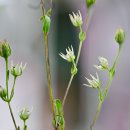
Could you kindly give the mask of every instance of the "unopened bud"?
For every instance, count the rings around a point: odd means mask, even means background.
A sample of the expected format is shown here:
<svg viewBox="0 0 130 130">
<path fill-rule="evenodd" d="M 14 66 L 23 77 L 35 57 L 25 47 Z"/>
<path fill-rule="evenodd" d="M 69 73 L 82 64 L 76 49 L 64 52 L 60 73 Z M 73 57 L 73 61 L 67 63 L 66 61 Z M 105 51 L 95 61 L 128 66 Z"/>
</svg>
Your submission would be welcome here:
<svg viewBox="0 0 130 130">
<path fill-rule="evenodd" d="M 0 56 L 7 59 L 11 54 L 11 49 L 8 43 L 4 40 L 5 41 L 0 41 Z"/>
<path fill-rule="evenodd" d="M 47 15 L 45 15 L 43 19 L 43 30 L 44 34 L 48 34 L 49 33 L 51 20 L 49 16 Z"/>
<path fill-rule="evenodd" d="M 7 90 L 4 88 L 0 86 L 0 96 L 1 98 L 5 98 L 7 95 Z"/>
<path fill-rule="evenodd" d="M 95 4 L 96 0 L 86 0 L 87 7 L 89 8 Z"/>
<path fill-rule="evenodd" d="M 124 43 L 125 39 L 125 33 L 123 29 L 121 28 L 120 28 L 116 31 L 115 38 L 116 41 L 119 45 L 120 46 Z"/>
</svg>

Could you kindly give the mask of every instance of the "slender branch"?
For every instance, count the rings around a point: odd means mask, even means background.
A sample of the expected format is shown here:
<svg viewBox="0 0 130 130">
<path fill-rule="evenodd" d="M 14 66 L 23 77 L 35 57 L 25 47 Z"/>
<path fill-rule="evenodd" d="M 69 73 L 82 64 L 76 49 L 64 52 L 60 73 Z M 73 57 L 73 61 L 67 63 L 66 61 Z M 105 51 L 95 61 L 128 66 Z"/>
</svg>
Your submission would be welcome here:
<svg viewBox="0 0 130 130">
<path fill-rule="evenodd" d="M 13 98 L 15 86 L 16 80 L 17 77 L 15 75 L 13 85 L 11 92 L 9 101 L 10 99 L 10 102 L 12 98 Z"/>
<path fill-rule="evenodd" d="M 9 100 L 9 96 L 8 87 L 9 73 L 8 66 L 8 58 L 5 59 L 6 67 L 6 83 L 7 97 L 8 101 Z M 10 100 L 8 103 L 9 110 L 14 124 L 16 130 L 18 130 L 15 119 L 13 113 L 10 103 Z"/>
<path fill-rule="evenodd" d="M 9 101 L 8 104 L 8 105 L 12 119 L 16 130 L 18 130 L 18 127 L 17 127 L 15 119 L 13 113 L 10 103 Z"/>
<path fill-rule="evenodd" d="M 62 103 L 63 108 L 65 103 L 70 87 L 74 77 L 74 75 L 71 75 L 71 77 L 68 84 L 64 97 Z"/>
<path fill-rule="evenodd" d="M 93 130 L 93 126 L 94 126 L 97 120 L 100 113 L 101 105 L 102 107 L 102 102 L 100 101 L 98 105 L 97 110 L 92 123 L 90 126 L 90 130 Z"/>
<path fill-rule="evenodd" d="M 7 98 L 9 98 L 8 89 L 8 80 L 9 76 L 8 69 L 8 58 L 5 58 L 6 68 L 6 86 L 7 94 Z"/>
<path fill-rule="evenodd" d="M 44 35 L 45 45 L 45 52 L 46 62 L 46 66 L 47 78 L 48 84 L 48 88 L 50 99 L 50 101 L 52 106 L 52 110 L 53 116 L 55 116 L 54 109 L 53 96 L 52 88 L 51 81 L 50 67 L 49 57 L 49 53 L 48 42 L 48 34 L 46 34 Z"/>
<path fill-rule="evenodd" d="M 115 67 L 116 64 L 120 53 L 121 47 L 119 45 L 118 51 L 116 55 L 116 57 L 114 61 L 114 63 L 112 67 L 112 68 L 116 68 Z"/>
<path fill-rule="evenodd" d="M 44 0 L 41 0 L 41 3 L 43 16 L 45 15 L 44 2 Z"/>
<path fill-rule="evenodd" d="M 63 103 L 63 107 L 64 106 L 68 93 L 74 77 L 74 75 L 71 75 L 67 88 L 65 94 L 63 98 L 63 102 L 62 100 Z M 85 21 L 86 25 L 85 30 L 86 34 L 87 34 L 89 22 L 90 22 L 90 11 L 92 10 L 88 10 L 86 18 L 86 23 Z M 78 52 L 76 60 L 76 68 L 77 66 L 77 65 L 79 61 L 79 59 L 81 52 L 83 42 L 81 40 L 80 42 Z M 80 32 L 82 30 L 81 26 L 80 28 Z"/>
<path fill-rule="evenodd" d="M 26 121 L 25 119 L 24 122 L 24 130 L 27 130 Z"/>
<path fill-rule="evenodd" d="M 71 85 L 74 77 L 74 75 L 71 75 L 71 77 L 68 84 L 64 97 L 62 102 L 63 108 L 65 103 L 69 90 Z M 84 43 L 80 42 L 77 56 L 76 61 L 76 66 L 77 66 L 81 52 L 82 44 Z"/>
<path fill-rule="evenodd" d="M 97 110 L 95 116 L 91 125 L 90 126 L 90 130 L 93 130 L 93 128 L 98 118 L 100 111 L 100 107 L 101 109 L 102 104 L 104 101 L 107 95 L 109 87 L 110 87 L 113 79 L 113 77 L 111 77 L 111 73 L 109 69 L 108 72 L 109 70 L 109 77 L 108 82 L 106 86 L 103 94 L 104 94 L 103 97 L 103 101 L 101 102 L 102 101 L 99 102 Z M 120 50 L 122 48 L 119 47 L 118 51 L 113 64 L 112 69 L 115 69 L 115 66 L 117 62 L 119 56 Z"/>
<path fill-rule="evenodd" d="M 83 43 L 84 42 L 80 42 L 78 52 L 76 62 L 76 66 L 77 66 L 81 52 L 82 47 Z"/>
</svg>

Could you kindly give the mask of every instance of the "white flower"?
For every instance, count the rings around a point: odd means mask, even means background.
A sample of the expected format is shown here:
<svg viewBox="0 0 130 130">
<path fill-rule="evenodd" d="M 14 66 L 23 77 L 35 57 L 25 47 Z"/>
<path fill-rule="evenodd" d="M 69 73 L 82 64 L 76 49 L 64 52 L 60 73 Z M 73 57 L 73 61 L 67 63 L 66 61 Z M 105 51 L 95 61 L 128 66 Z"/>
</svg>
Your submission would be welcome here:
<svg viewBox="0 0 130 130">
<path fill-rule="evenodd" d="M 107 59 L 103 57 L 100 57 L 98 58 L 100 63 L 99 65 L 95 65 L 93 66 L 99 70 L 105 70 L 109 69 L 108 59 L 107 61 Z"/>
<path fill-rule="evenodd" d="M 74 26 L 79 27 L 82 25 L 83 21 L 82 20 L 82 16 L 80 12 L 79 10 L 77 14 L 73 12 L 72 16 L 70 13 L 69 16 L 71 21 Z"/>
<path fill-rule="evenodd" d="M 100 82 L 97 72 L 96 74 L 96 78 L 92 75 L 90 73 L 90 75 L 92 79 L 89 79 L 85 77 L 87 80 L 89 84 L 90 85 L 86 84 L 82 84 L 84 85 L 92 88 L 99 88 L 100 86 Z"/>
<path fill-rule="evenodd" d="M 30 110 L 29 111 L 26 107 L 21 110 L 19 115 L 22 120 L 25 121 L 28 119 L 32 112 L 33 108 Z"/>
<path fill-rule="evenodd" d="M 74 62 L 75 58 L 73 47 L 71 45 L 71 48 L 68 47 L 66 50 L 66 52 L 67 54 L 60 53 L 59 55 L 64 59 L 68 61 L 69 62 Z"/>
<path fill-rule="evenodd" d="M 11 62 L 11 74 L 16 77 L 22 75 L 23 72 L 26 67 L 26 64 L 23 66 L 21 61 L 21 64 L 17 64 L 15 67 L 13 64 L 13 62 Z"/>
</svg>

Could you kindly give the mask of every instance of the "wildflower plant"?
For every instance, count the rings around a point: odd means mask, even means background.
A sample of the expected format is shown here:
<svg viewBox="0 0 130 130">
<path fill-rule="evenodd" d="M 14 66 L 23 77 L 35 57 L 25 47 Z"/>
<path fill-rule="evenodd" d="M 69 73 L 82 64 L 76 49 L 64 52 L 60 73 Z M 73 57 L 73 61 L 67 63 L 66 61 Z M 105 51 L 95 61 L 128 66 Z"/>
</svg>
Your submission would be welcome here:
<svg viewBox="0 0 130 130">
<path fill-rule="evenodd" d="M 24 123 L 23 129 L 22 127 L 21 129 L 19 125 L 17 125 L 13 112 L 11 105 L 12 100 L 13 100 L 15 89 L 16 80 L 18 76 L 20 77 L 23 73 L 23 72 L 26 67 L 26 64 L 23 66 L 21 61 L 21 64 L 17 64 L 15 67 L 13 64 L 13 62 L 11 62 L 11 69 L 9 69 L 8 64 L 8 60 L 11 55 L 12 50 L 11 49 L 9 43 L 5 40 L 1 41 L 0 42 L 0 55 L 3 59 L 4 57 L 6 69 L 6 80 L 5 87 L 0 86 L 0 98 L 6 103 L 7 103 L 10 113 L 10 114 L 12 118 L 13 123 L 15 128 L 15 130 L 27 130 L 27 126 L 25 120 Z M 14 79 L 13 83 L 12 88 L 9 88 L 9 82 L 8 84 L 9 80 L 10 74 L 14 77 Z M 23 119 L 21 118 L 23 114 L 20 114 L 20 118 Z M 28 115 L 28 118 L 26 120 L 30 117 Z M 12 91 L 9 91 L 10 90 Z"/>
<path fill-rule="evenodd" d="M 78 68 L 77 67 L 79 60 L 83 44 L 86 39 L 90 17 L 90 12 L 92 8 L 96 2 L 96 0 L 85 0 L 87 9 L 87 16 L 85 22 L 83 20 L 81 12 L 79 10 L 68 15 L 72 24 L 78 31 L 79 44 L 78 47 L 78 53 L 76 54 L 72 45 L 65 49 L 65 53 L 60 52 L 59 55 L 65 62 L 69 62 L 71 64 L 70 73 L 70 79 L 67 86 L 65 93 L 62 100 L 58 98 L 55 98 L 53 94 L 53 89 L 51 81 L 50 65 L 49 52 L 49 35 L 51 24 L 52 7 L 53 1 L 49 0 L 51 7 L 47 8 L 45 8 L 45 4 L 44 0 L 41 0 L 42 15 L 40 19 L 42 23 L 42 29 L 45 46 L 45 53 L 46 69 L 48 88 L 49 97 L 51 106 L 52 114 L 52 123 L 54 130 L 65 130 L 64 108 L 65 103 L 67 99 L 67 96 L 74 78 L 78 72 Z M 29 118 L 31 114 L 32 110 L 27 109 L 26 107 L 21 110 L 19 114 L 20 119 L 23 121 L 23 126 L 21 127 L 17 125 L 13 112 L 11 105 L 11 103 L 14 97 L 16 81 L 18 77 L 22 76 L 23 73 L 26 67 L 26 64 L 23 65 L 22 62 L 15 65 L 11 61 L 11 67 L 9 70 L 8 63 L 9 57 L 11 56 L 12 52 L 12 51 L 9 44 L 5 39 L 4 41 L 0 41 L 0 57 L 4 58 L 6 69 L 5 86 L 0 86 L 0 98 L 6 103 L 7 103 L 12 119 L 15 129 L 16 130 L 27 130 L 27 121 Z M 99 101 L 96 113 L 90 126 L 90 130 L 93 130 L 93 128 L 97 120 L 100 113 L 100 110 L 106 98 L 113 79 L 115 75 L 115 70 L 118 58 L 121 51 L 122 46 L 125 40 L 125 31 L 121 28 L 120 28 L 116 31 L 115 36 L 115 40 L 118 44 L 118 49 L 117 54 L 113 63 L 112 67 L 110 67 L 109 62 L 106 58 L 102 57 L 98 57 L 99 63 L 98 65 L 94 65 L 95 68 L 99 71 L 107 71 L 109 76 L 108 81 L 106 86 L 104 87 L 101 86 L 101 80 L 99 77 L 97 72 L 96 71 L 96 76 L 94 76 L 90 74 L 90 78 L 85 77 L 86 81 L 88 82 L 83 84 L 83 85 L 98 91 L 98 95 Z M 9 88 L 9 82 L 10 74 L 13 76 L 14 80 L 11 88 Z M 84 30 L 83 25 L 84 23 L 85 28 Z"/>
<path fill-rule="evenodd" d="M 99 101 L 98 105 L 97 110 L 92 123 L 90 127 L 90 130 L 93 130 L 93 128 L 96 122 L 100 112 L 101 107 L 107 96 L 109 88 L 110 88 L 112 81 L 115 75 L 115 70 L 118 58 L 123 44 L 125 40 L 125 33 L 123 29 L 117 29 L 116 33 L 115 34 L 115 39 L 118 44 L 118 49 L 117 54 L 113 63 L 112 67 L 109 67 L 109 64 L 107 59 L 103 57 L 99 57 L 98 60 L 99 58 L 99 65 L 94 65 L 95 68 L 100 71 L 107 71 L 108 73 L 109 78 L 107 84 L 105 88 L 101 87 L 100 86 L 100 82 L 98 77 L 98 75 L 96 79 L 95 77 L 91 75 L 92 79 L 93 80 L 88 79 L 85 77 L 87 80 L 89 84 L 88 86 L 88 84 L 84 84 L 84 85 L 92 88 L 96 88 L 98 91 L 98 95 Z"/>
<path fill-rule="evenodd" d="M 52 7 L 49 9 L 45 9 L 44 2 L 45 1 L 41 0 L 42 10 L 43 14 L 41 18 L 43 26 L 43 28 L 42 28 L 45 45 L 46 68 L 48 84 L 49 96 L 50 94 L 50 100 L 52 108 L 52 112 L 53 116 L 52 123 L 53 125 L 55 130 L 64 130 L 65 128 L 64 109 L 64 107 L 68 93 L 72 83 L 73 79 L 74 78 L 78 71 L 77 65 L 79 61 L 79 56 L 80 58 L 81 51 L 83 44 L 86 39 L 86 36 L 90 19 L 90 12 L 93 6 L 96 2 L 96 0 L 86 0 L 87 14 L 86 22 L 83 21 L 81 12 L 79 10 L 75 13 L 76 12 L 72 12 L 72 14 L 69 14 L 70 20 L 73 26 L 79 30 L 79 46 L 77 55 L 76 55 L 74 50 L 75 50 L 72 46 L 65 49 L 66 50 L 66 54 L 61 52 L 59 54 L 62 59 L 70 63 L 71 63 L 71 74 L 69 82 L 64 95 L 63 100 L 57 99 L 58 98 L 55 99 L 53 95 L 53 89 L 51 83 L 50 67 L 49 58 L 49 52 L 48 48 L 49 40 L 49 31 L 51 24 L 51 17 Z M 125 39 L 125 33 L 123 29 L 118 29 L 115 36 L 115 39 L 119 46 L 119 47 L 116 58 L 115 59 L 112 67 L 109 66 L 109 63 L 107 59 L 103 57 L 99 57 L 98 60 L 99 60 L 99 64 L 98 65 L 94 65 L 95 68 L 100 71 L 108 71 L 108 73 L 109 77 L 108 82 L 105 88 L 103 88 L 102 89 L 101 82 L 97 73 L 96 72 L 96 77 L 90 74 L 90 77 L 92 78 L 89 79 L 85 77 L 88 83 L 87 84 L 85 83 L 84 85 L 94 89 L 97 90 L 98 90 L 99 103 L 98 105 L 96 114 L 90 127 L 90 130 L 92 130 L 94 125 L 95 125 L 97 119 L 100 112 L 101 107 L 108 93 L 108 90 L 114 77 L 115 73 L 115 69 L 118 57 L 123 43 Z M 82 28 L 83 24 L 85 24 L 85 29 Z"/>
</svg>

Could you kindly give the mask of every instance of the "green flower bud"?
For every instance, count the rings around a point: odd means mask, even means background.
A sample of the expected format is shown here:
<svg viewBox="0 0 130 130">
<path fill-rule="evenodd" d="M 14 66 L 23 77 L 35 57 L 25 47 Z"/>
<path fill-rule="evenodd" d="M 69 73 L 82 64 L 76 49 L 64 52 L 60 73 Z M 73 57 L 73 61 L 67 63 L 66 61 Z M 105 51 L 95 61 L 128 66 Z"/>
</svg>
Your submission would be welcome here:
<svg viewBox="0 0 130 130">
<path fill-rule="evenodd" d="M 115 38 L 116 42 L 120 45 L 118 46 L 121 46 L 125 40 L 125 33 L 123 29 L 121 28 L 120 28 L 116 31 Z"/>
<path fill-rule="evenodd" d="M 30 112 L 27 108 L 23 108 L 20 112 L 20 115 L 19 116 L 21 120 L 26 121 L 28 118 L 29 120 L 30 114 L 31 116 L 32 109 Z"/>
<path fill-rule="evenodd" d="M 3 98 L 1 99 L 6 98 L 7 94 L 7 90 L 4 88 L 0 86 L 0 97 Z"/>
<path fill-rule="evenodd" d="M 79 40 L 83 42 L 86 38 L 86 33 L 82 31 L 79 33 Z"/>
<path fill-rule="evenodd" d="M 76 65 L 75 64 L 74 62 L 71 68 L 71 73 L 72 75 L 76 75 L 78 70 L 77 69 Z"/>
<path fill-rule="evenodd" d="M 11 49 L 8 43 L 4 40 L 5 41 L 0 41 L 0 56 L 7 59 L 11 54 Z"/>
<path fill-rule="evenodd" d="M 44 34 L 48 34 L 49 33 L 51 20 L 49 16 L 47 15 L 45 15 L 43 19 L 43 30 Z"/>
<path fill-rule="evenodd" d="M 95 4 L 96 2 L 96 0 L 86 0 L 87 8 L 89 8 Z"/>
</svg>

